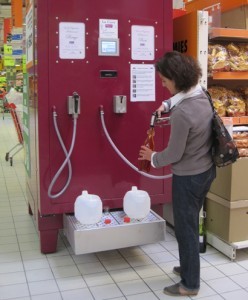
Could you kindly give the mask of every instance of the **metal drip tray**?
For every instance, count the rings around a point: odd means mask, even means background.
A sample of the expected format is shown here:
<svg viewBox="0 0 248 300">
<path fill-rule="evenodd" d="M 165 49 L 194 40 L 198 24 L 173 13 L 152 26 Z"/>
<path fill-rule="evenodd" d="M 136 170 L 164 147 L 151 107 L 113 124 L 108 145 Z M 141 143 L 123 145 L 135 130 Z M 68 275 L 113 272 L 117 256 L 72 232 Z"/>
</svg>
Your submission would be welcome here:
<svg viewBox="0 0 248 300">
<path fill-rule="evenodd" d="M 92 225 L 83 225 L 77 221 L 74 215 L 64 214 L 64 233 L 73 249 L 75 254 L 83 254 L 122 248 L 153 243 L 161 241 L 165 239 L 165 228 L 166 224 L 164 219 L 151 210 L 148 216 L 142 220 L 132 219 L 128 224 L 124 220 L 125 215 L 124 211 L 116 211 L 103 214 L 101 221 Z"/>
</svg>

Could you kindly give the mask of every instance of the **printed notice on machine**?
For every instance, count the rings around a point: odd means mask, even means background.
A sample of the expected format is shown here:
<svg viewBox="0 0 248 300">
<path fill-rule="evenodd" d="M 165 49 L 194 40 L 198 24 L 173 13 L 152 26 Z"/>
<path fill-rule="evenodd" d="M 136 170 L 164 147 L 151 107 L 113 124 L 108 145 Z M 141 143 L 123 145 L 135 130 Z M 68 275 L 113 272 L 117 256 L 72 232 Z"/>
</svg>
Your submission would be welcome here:
<svg viewBox="0 0 248 300">
<path fill-rule="evenodd" d="M 155 101 L 155 69 L 154 65 L 150 64 L 131 64 L 131 74 L 130 79 L 131 77 L 130 92 L 130 98 L 131 102 L 144 101 Z"/>
<path fill-rule="evenodd" d="M 59 24 L 59 57 L 62 59 L 84 59 L 85 57 L 85 24 L 83 23 L 71 22 L 62 22 L 60 23 Z"/>
<path fill-rule="evenodd" d="M 154 38 L 154 27 L 152 26 L 139 26 L 133 25 L 131 31 L 131 37 L 132 35 L 131 42 L 131 56 L 133 60 L 154 60 L 154 43 L 155 45 Z"/>
<path fill-rule="evenodd" d="M 99 37 L 102 38 L 118 38 L 118 20 L 110 19 L 100 19 L 99 22 Z"/>
</svg>

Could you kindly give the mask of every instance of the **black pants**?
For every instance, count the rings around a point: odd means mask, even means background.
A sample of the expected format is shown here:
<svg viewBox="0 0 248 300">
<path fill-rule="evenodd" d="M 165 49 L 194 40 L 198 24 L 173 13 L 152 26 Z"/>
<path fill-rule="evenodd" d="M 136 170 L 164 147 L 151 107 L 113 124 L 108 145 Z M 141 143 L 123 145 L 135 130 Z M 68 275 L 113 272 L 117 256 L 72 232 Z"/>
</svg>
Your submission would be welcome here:
<svg viewBox="0 0 248 300">
<path fill-rule="evenodd" d="M 199 289 L 200 285 L 200 265 L 199 242 L 199 214 L 206 196 L 210 188 L 212 182 L 216 176 L 216 169 L 214 165 L 210 169 L 203 173 L 195 175 L 185 176 L 181 176 L 173 175 L 172 187 L 173 203 L 173 213 L 174 217 L 175 233 L 179 248 L 179 255 L 181 270 L 181 284 L 185 289 L 192 290 Z"/>
</svg>

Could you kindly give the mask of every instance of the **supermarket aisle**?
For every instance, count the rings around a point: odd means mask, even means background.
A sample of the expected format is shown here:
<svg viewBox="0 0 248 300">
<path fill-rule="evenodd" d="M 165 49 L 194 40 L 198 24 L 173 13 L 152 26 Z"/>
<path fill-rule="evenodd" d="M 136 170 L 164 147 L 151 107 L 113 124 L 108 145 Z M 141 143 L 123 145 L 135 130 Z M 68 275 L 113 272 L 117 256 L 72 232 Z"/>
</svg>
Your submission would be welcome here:
<svg viewBox="0 0 248 300">
<path fill-rule="evenodd" d="M 0 300 L 10 299 L 29 300 L 98 300 L 107 299 L 122 300 L 126 299 L 133 300 L 176 299 L 162 294 L 163 287 L 178 281 L 178 277 L 172 273 L 173 266 L 178 265 L 178 254 L 177 245 L 171 229 L 167 227 L 166 241 L 157 244 L 76 256 L 72 253 L 69 244 L 61 232 L 58 244 L 58 250 L 55 254 L 44 255 L 40 253 L 38 236 L 31 218 L 28 213 L 25 195 L 25 181 L 23 159 L 23 150 L 14 159 L 12 168 L 5 160 L 5 153 L 18 141 L 12 120 L 9 115 L 5 113 L 5 120 L 0 114 L 0 194 Z M 208 250 L 201 258 L 201 277 L 202 281 L 200 293 L 191 299 L 217 300 L 228 299 L 248 300 L 248 249 L 239 251 L 236 262 L 232 262 L 226 257 L 208 245 Z M 189 297 L 180 297 L 180 299 L 190 299 Z"/>
</svg>

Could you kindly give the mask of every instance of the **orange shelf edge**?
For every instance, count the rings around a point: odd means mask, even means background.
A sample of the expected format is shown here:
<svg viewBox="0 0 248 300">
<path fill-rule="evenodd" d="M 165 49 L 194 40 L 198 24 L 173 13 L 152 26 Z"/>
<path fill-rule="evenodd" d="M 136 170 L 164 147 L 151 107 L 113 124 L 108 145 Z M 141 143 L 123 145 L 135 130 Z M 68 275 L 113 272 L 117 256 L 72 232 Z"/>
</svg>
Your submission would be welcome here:
<svg viewBox="0 0 248 300">
<path fill-rule="evenodd" d="M 189 13 L 193 11 L 201 10 L 210 6 L 216 5 L 216 4 L 220 3 L 221 11 L 223 12 L 234 9 L 241 6 L 246 5 L 248 5 L 248 0 L 204 0 L 197 0 L 187 1 L 185 0 L 185 8 L 187 12 L 188 13 Z"/>
<path fill-rule="evenodd" d="M 212 74 L 212 78 L 215 80 L 219 80 L 217 79 L 224 80 L 248 80 L 248 72 L 238 72 L 233 71 L 235 72 L 216 72 Z"/>
<path fill-rule="evenodd" d="M 232 118 L 233 124 L 234 125 L 248 125 L 248 116 L 244 116 L 240 117 L 221 117 L 225 125 L 225 120 L 228 118 Z"/>
<path fill-rule="evenodd" d="M 244 29 L 225 28 L 211 28 L 209 33 L 209 37 L 210 39 L 215 38 L 225 37 L 226 38 L 233 38 L 248 39 L 248 30 Z"/>
</svg>

